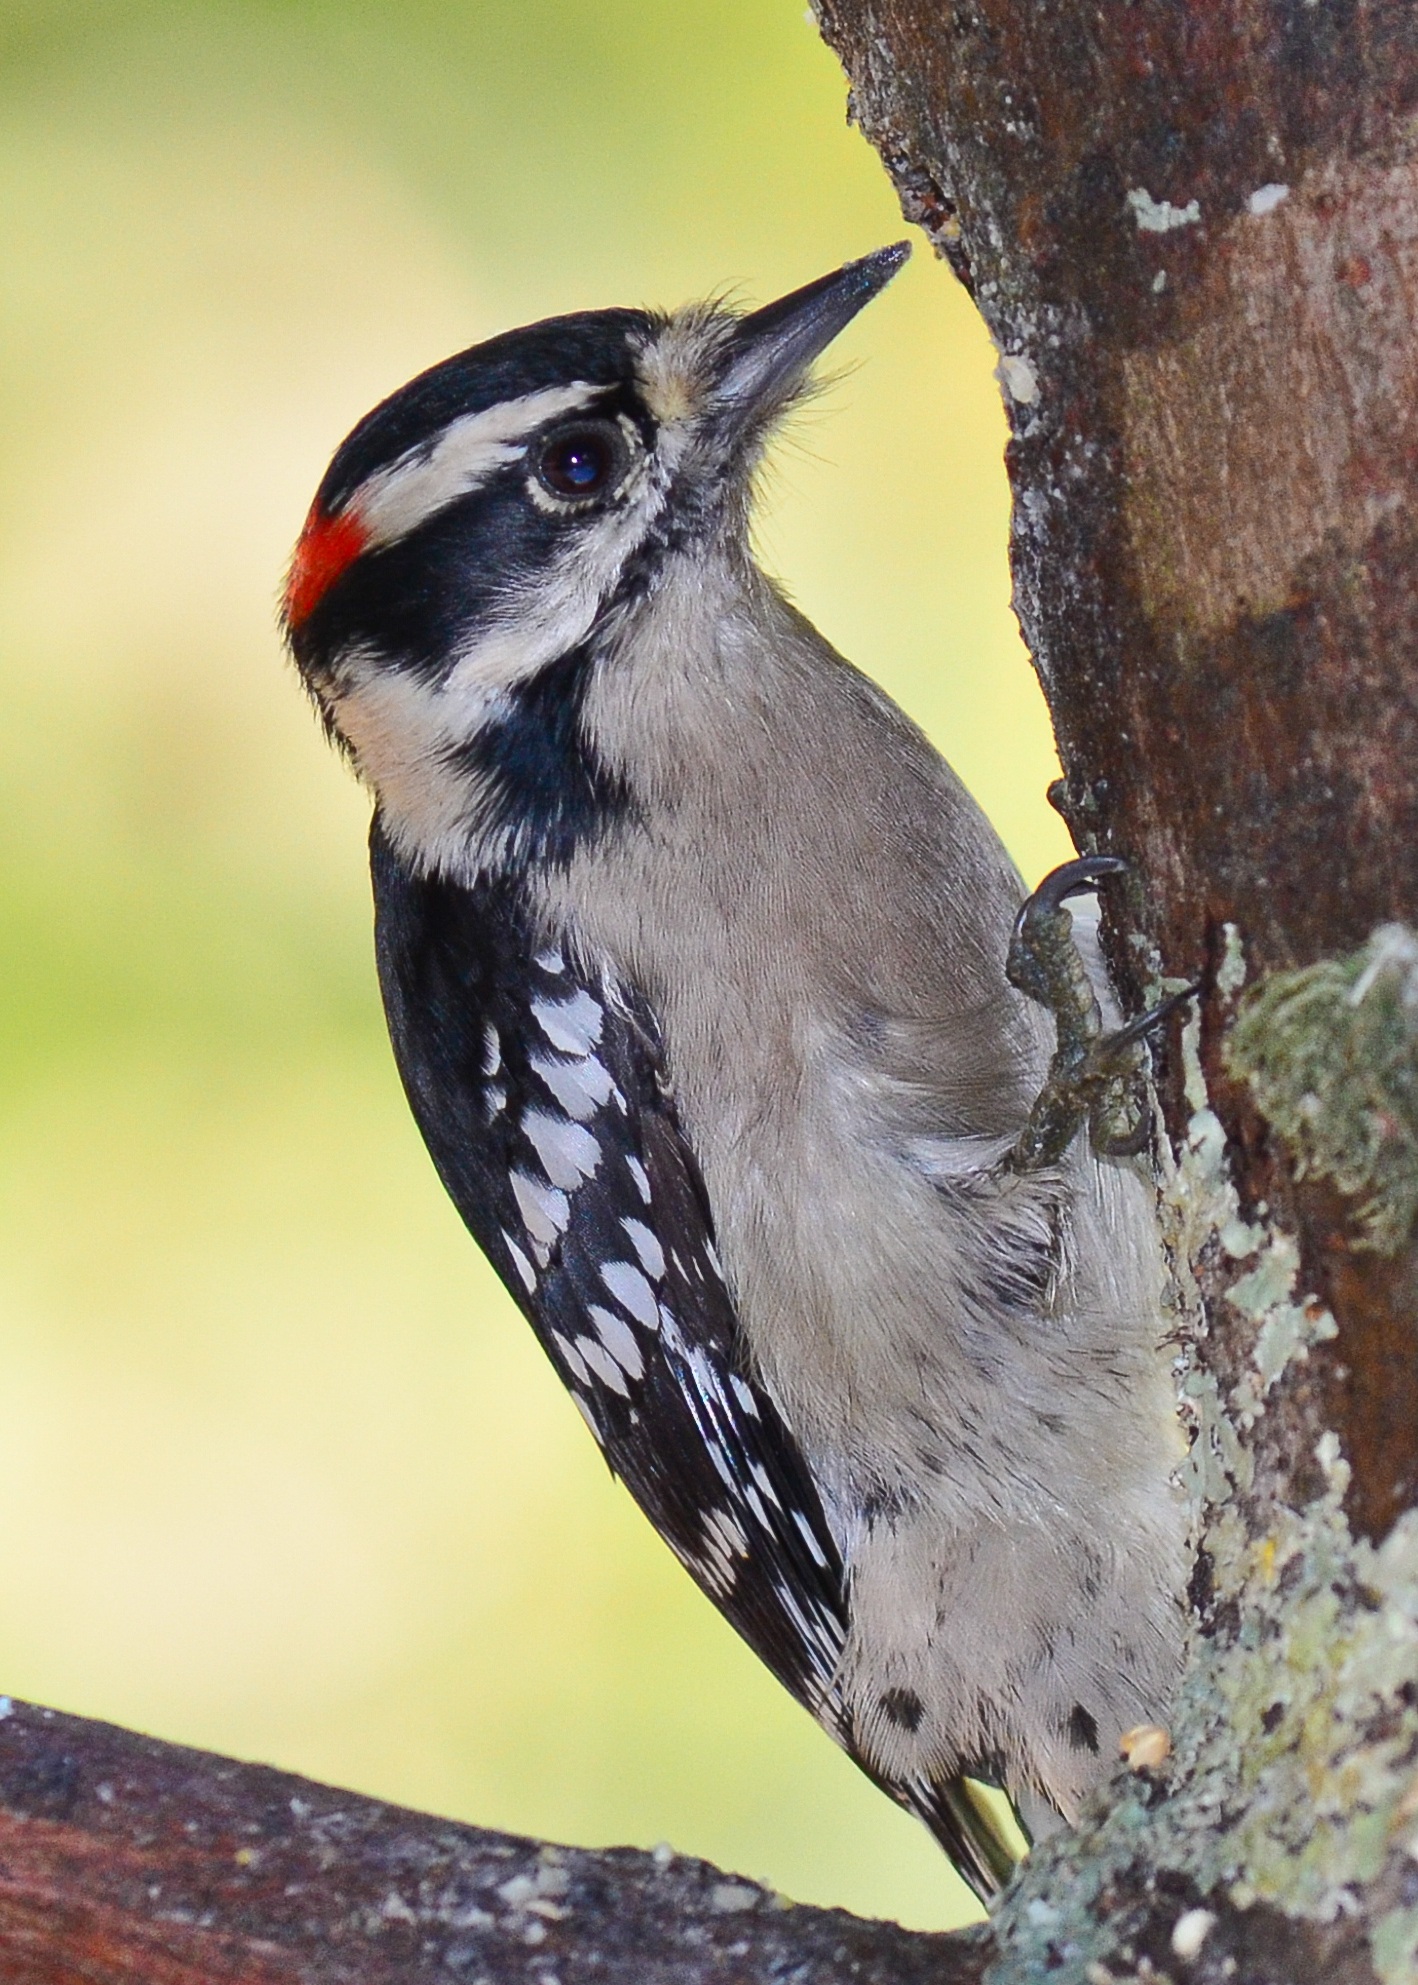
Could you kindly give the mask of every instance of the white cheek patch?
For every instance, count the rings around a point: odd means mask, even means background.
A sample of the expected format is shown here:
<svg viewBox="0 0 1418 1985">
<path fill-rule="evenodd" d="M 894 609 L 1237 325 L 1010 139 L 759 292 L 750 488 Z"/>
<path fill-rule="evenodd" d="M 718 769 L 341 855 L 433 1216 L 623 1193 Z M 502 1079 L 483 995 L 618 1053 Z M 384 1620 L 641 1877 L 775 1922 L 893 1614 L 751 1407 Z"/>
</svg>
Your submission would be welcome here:
<svg viewBox="0 0 1418 1985">
<path fill-rule="evenodd" d="M 390 666 L 381 652 L 354 644 L 339 655 L 332 672 L 331 706 L 339 731 L 350 749 L 359 775 L 401 813 L 420 818 L 423 833 L 456 819 L 458 803 L 433 774 L 442 737 L 435 691 L 412 675 Z"/>
<path fill-rule="evenodd" d="M 460 749 L 509 710 L 515 690 L 586 642 L 632 559 L 653 531 L 688 443 L 689 428 L 663 428 L 657 448 L 634 465 L 622 488 L 604 509 L 567 516 L 564 539 L 542 571 L 517 577 L 513 573 L 491 616 L 467 636 L 440 679 L 429 680 L 370 647 L 352 643 L 332 668 L 331 712 L 361 775 L 379 795 L 386 827 L 401 853 L 421 868 L 456 870 L 466 859 L 486 859 L 494 850 L 477 842 L 478 792 L 474 776 L 459 761 Z M 351 512 L 376 542 L 390 542 L 464 494 L 495 468 L 521 458 L 528 438 L 545 422 L 588 405 L 603 390 L 579 383 L 536 393 L 451 424 L 434 447 L 374 475 L 352 501 Z"/>
<path fill-rule="evenodd" d="M 508 689 L 571 652 L 587 638 L 630 559 L 644 542 L 664 503 L 669 478 L 656 457 L 634 479 L 630 492 L 601 514 L 568 520 L 566 541 L 546 570 L 511 588 L 499 604 L 494 621 L 461 652 L 441 687 L 451 730 L 467 735 L 478 725 L 489 691 Z"/>
<path fill-rule="evenodd" d="M 450 422 L 431 446 L 420 447 L 370 476 L 353 495 L 349 505 L 372 545 L 391 545 L 486 480 L 497 469 L 517 460 L 529 434 L 546 422 L 590 405 L 605 389 L 579 381 L 526 394 Z"/>
</svg>

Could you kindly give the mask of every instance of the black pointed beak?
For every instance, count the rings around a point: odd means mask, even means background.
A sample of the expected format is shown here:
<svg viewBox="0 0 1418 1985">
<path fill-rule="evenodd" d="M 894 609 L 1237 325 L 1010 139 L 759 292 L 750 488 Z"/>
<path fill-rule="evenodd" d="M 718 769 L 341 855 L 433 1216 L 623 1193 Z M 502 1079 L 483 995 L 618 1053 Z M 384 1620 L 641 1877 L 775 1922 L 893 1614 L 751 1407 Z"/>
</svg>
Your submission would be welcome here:
<svg viewBox="0 0 1418 1985">
<path fill-rule="evenodd" d="M 727 346 L 715 395 L 720 409 L 719 428 L 726 442 L 733 443 L 762 428 L 788 401 L 820 354 L 897 273 L 911 252 L 909 243 L 902 242 L 865 256 L 738 320 Z"/>
</svg>

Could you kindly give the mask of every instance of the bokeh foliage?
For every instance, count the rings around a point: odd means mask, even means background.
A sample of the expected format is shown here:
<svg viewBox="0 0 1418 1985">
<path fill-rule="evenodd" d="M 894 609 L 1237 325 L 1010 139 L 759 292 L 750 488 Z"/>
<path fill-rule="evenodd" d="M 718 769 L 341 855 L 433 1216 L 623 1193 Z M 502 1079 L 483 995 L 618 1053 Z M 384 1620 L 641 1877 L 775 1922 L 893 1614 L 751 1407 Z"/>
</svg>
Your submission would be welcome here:
<svg viewBox="0 0 1418 1985">
<path fill-rule="evenodd" d="M 323 745 L 278 650 L 272 608 L 287 551 L 329 450 L 364 408 L 421 366 L 512 321 L 600 302 L 673 301 L 723 287 L 762 300 L 904 231 L 876 159 L 843 122 L 843 82 L 795 0 L 246 0 L 41 0 L 0 5 L 0 909 L 0 1687 L 478 1821 L 588 1842 L 668 1840 L 812 1899 L 937 1925 L 964 1907 L 934 1848 L 841 1760 L 720 1624 L 607 1477 L 579 1421 L 441 1196 L 396 1089 L 375 1001 L 362 856 L 365 803 Z M 967 302 L 925 252 L 841 342 L 849 377 L 799 419 L 768 480 L 763 553 L 821 625 L 927 723 L 994 815 L 1027 873 L 1067 852 L 1041 794 L 1052 767 L 1044 714 L 1007 611 L 1003 431 L 987 342 Z"/>
</svg>

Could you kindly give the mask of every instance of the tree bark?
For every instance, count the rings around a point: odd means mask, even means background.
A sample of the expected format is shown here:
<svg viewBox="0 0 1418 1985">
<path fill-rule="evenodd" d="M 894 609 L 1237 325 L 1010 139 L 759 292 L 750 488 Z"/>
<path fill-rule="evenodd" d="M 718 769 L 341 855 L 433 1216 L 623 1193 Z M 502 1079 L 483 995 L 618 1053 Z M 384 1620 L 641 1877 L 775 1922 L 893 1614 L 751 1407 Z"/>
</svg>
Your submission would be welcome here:
<svg viewBox="0 0 1418 1985">
<path fill-rule="evenodd" d="M 983 1939 L 919 1935 L 826 1910 L 802 1908 L 695 1860 L 623 1849 L 594 1852 L 560 1848 L 433 1819 L 258 1766 L 243 1765 L 17 1703 L 0 1723 L 0 1976 L 7 1985 L 436 1985 L 806 1985 L 978 1985 L 988 1951 Z"/>
<path fill-rule="evenodd" d="M 1126 855 L 1132 879 L 1110 914 L 1113 965 L 1139 1007 L 1167 983 L 1203 979 L 1199 1014 L 1172 1036 L 1161 1077 L 1160 1204 L 1177 1277 L 1177 1349 L 1197 1528 L 1196 1633 L 1169 1736 L 1097 1794 L 1078 1828 L 1038 1849 L 986 1930 L 942 1939 L 790 1906 L 693 1862 L 539 1848 L 26 1708 L 0 1721 L 0 1975 L 21 1985 L 311 1981 L 828 1981 L 1118 1985 L 1123 1979 L 1246 1985 L 1411 1985 L 1418 1976 L 1418 944 L 1411 931 L 1418 878 L 1418 10 L 1392 0 L 817 0 L 821 28 L 849 72 L 852 109 L 918 221 L 973 293 L 995 339 L 1011 418 L 1016 604 L 1055 719 L 1064 771 L 1057 800 L 1081 850 Z"/>
</svg>

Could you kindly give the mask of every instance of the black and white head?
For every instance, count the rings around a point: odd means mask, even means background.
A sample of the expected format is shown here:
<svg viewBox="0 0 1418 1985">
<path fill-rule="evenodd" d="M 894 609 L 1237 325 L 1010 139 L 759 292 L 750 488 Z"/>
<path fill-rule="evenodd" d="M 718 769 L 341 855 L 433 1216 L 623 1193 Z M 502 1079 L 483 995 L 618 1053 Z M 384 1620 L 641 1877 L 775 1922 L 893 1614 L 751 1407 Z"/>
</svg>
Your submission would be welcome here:
<svg viewBox="0 0 1418 1985">
<path fill-rule="evenodd" d="M 572 314 L 503 334 L 432 367 L 369 413 L 339 448 L 318 490 L 295 553 L 284 599 L 284 624 L 298 666 L 328 725 L 378 796 L 387 825 L 416 867 L 465 868 L 471 834 L 480 863 L 565 857 L 589 824 L 622 801 L 615 772 L 598 763 L 577 722 L 587 683 L 642 606 L 708 547 L 746 556 L 751 477 L 770 427 L 801 392 L 815 358 L 900 268 L 909 249 L 883 248 L 747 316 L 705 305 L 667 316 L 622 309 Z"/>
</svg>

